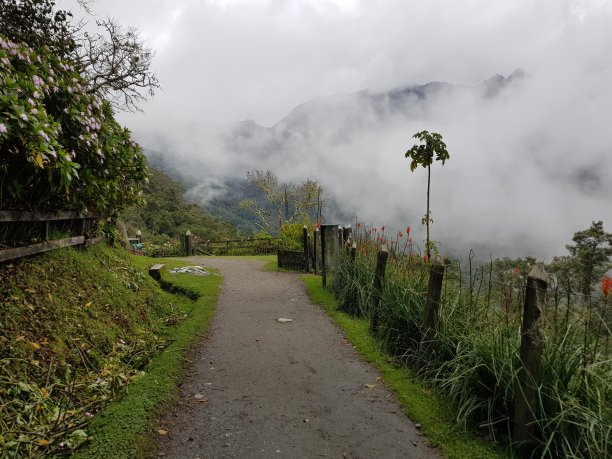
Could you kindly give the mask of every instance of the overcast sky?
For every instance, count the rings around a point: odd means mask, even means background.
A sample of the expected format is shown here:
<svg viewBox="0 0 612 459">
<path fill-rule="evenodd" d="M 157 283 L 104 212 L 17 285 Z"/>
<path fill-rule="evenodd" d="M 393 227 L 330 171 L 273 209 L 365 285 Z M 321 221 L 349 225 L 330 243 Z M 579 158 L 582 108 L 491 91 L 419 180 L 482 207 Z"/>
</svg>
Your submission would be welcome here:
<svg viewBox="0 0 612 459">
<path fill-rule="evenodd" d="M 219 169 L 226 175 L 235 158 L 218 159 L 226 154 L 210 139 L 228 124 L 249 118 L 264 126 L 274 125 L 297 105 L 316 97 L 363 90 L 383 91 L 395 87 L 438 81 L 475 86 L 497 73 L 507 75 L 521 67 L 529 77 L 523 85 L 494 104 L 462 99 L 435 103 L 422 118 L 404 126 L 399 122 L 377 132 L 369 132 L 340 146 L 315 145 L 337 157 L 322 174 L 313 163 L 304 163 L 303 176 L 321 180 L 336 194 L 367 196 L 352 203 L 366 219 L 400 222 L 399 213 L 414 219 L 425 210 L 405 203 L 407 195 L 423 194 L 423 174 L 411 174 L 403 155 L 416 129 L 439 130 L 445 136 L 452 159 L 439 171 L 432 204 L 439 237 L 460 239 L 467 244 L 495 238 L 503 245 L 523 245 L 543 258 L 562 251 L 574 232 L 601 218 L 612 231 L 612 127 L 612 2 L 605 0 L 332 0 L 100 0 L 92 7 L 101 17 L 110 16 L 122 24 L 137 27 L 148 44 L 157 50 L 154 67 L 163 88 L 138 114 L 122 114 L 119 119 L 134 131 L 135 138 L 146 148 L 158 149 L 160 138 L 173 147 L 166 154 L 181 160 L 194 156 L 211 164 L 207 177 Z M 595 173 L 589 189 L 574 184 L 578 168 Z M 351 180 L 344 183 L 339 175 L 348 165 Z M 372 189 L 355 189 L 355 182 L 363 186 L 366 176 Z M 384 200 L 369 192 L 385 188 Z M 245 170 L 232 170 L 236 177 L 244 177 Z M 373 155 L 382 161 L 372 165 Z M 275 165 L 257 164 L 273 170 Z"/>
<path fill-rule="evenodd" d="M 584 27 L 592 21 L 610 21 L 611 2 L 603 0 L 281 0 L 99 0 L 92 6 L 99 16 L 116 18 L 120 24 L 136 26 L 147 41 L 157 52 L 155 67 L 164 89 L 145 109 L 149 113 L 172 112 L 178 119 L 229 122 L 250 118 L 266 126 L 275 123 L 294 106 L 319 95 L 370 89 L 381 89 L 436 80 L 464 84 L 476 84 L 496 73 L 508 74 L 518 67 L 528 68 L 537 63 L 551 50 L 585 32 Z M 594 54 L 610 48 L 609 42 L 594 50 Z"/>
</svg>

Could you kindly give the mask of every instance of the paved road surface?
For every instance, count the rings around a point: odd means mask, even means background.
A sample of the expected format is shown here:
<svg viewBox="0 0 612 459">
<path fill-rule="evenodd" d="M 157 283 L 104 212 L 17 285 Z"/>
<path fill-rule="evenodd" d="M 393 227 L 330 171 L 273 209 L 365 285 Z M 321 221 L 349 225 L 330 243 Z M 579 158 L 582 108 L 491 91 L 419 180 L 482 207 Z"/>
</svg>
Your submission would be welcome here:
<svg viewBox="0 0 612 459">
<path fill-rule="evenodd" d="M 240 259 L 193 259 L 194 263 L 218 268 L 224 277 L 217 313 L 208 335 L 190 357 L 193 361 L 188 377 L 181 387 L 181 400 L 158 424 L 170 433 L 160 439 L 159 456 L 171 458 L 210 458 L 214 457 L 259 458 L 438 458 L 438 452 L 430 447 L 378 379 L 377 371 L 359 358 L 341 332 L 318 307 L 310 303 L 297 274 L 261 271 L 262 262 Z M 276 318 L 293 318 L 291 323 L 280 324 Z M 365 384 L 376 384 L 369 389 Z"/>
</svg>

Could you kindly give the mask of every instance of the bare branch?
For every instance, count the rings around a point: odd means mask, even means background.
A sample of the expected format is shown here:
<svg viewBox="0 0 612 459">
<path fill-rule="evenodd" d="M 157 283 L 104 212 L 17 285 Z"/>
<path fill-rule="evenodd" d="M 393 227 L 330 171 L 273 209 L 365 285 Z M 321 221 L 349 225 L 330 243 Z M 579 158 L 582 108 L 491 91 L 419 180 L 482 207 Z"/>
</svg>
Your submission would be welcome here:
<svg viewBox="0 0 612 459">
<path fill-rule="evenodd" d="M 125 29 L 118 25 L 110 18 L 103 21 L 95 21 L 103 32 L 93 34 L 85 33 L 79 41 L 78 61 L 84 74 L 90 81 L 90 86 L 88 92 L 98 94 L 108 100 L 115 109 L 134 111 L 139 109 L 138 104 L 145 101 L 152 96 L 160 86 L 156 76 L 151 70 L 154 52 L 141 41 L 138 30 L 131 28 Z"/>
</svg>

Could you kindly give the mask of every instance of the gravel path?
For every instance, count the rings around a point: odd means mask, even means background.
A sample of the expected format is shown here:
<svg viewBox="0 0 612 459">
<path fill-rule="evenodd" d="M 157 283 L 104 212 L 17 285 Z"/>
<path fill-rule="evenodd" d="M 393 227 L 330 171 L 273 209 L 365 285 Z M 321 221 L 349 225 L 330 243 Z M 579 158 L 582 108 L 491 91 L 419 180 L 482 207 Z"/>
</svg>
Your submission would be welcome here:
<svg viewBox="0 0 612 459">
<path fill-rule="evenodd" d="M 440 455 L 430 447 L 379 380 L 377 371 L 358 357 L 352 347 L 324 312 L 309 301 L 297 274 L 262 271 L 259 261 L 235 259 L 192 258 L 193 262 L 219 269 L 224 278 L 216 316 L 207 336 L 190 357 L 193 362 L 188 376 L 182 385 L 180 402 L 160 419 L 159 426 L 170 433 L 160 437 L 159 456 L 173 458 L 250 457 L 309 458 L 323 457 L 338 458 L 436 458 Z M 288 323 L 279 323 L 276 318 L 294 319 Z"/>
</svg>

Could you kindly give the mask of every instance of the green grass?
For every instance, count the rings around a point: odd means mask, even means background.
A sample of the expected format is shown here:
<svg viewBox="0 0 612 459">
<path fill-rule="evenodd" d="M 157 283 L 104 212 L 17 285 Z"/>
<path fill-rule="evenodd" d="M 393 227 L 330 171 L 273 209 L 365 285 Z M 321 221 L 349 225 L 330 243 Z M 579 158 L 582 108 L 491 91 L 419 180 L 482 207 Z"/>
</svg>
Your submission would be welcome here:
<svg viewBox="0 0 612 459">
<path fill-rule="evenodd" d="M 170 345 L 150 363 L 145 374 L 128 387 L 127 394 L 120 400 L 111 404 L 94 419 L 89 428 L 94 441 L 85 449 L 74 456 L 78 458 L 124 458 L 145 457 L 151 454 L 155 447 L 155 427 L 152 423 L 157 415 L 177 399 L 176 383 L 182 372 L 185 353 L 207 329 L 214 314 L 216 300 L 222 278 L 218 275 L 204 276 L 164 273 L 163 279 L 183 288 L 197 292 L 200 296 L 195 302 L 180 296 L 174 296 L 179 307 L 189 317 L 169 331 Z M 162 262 L 169 268 L 189 265 L 189 259 L 183 261 L 141 257 L 134 257 L 134 263 L 141 269 L 147 269 L 150 265 Z"/>
<path fill-rule="evenodd" d="M 338 310 L 338 305 L 330 291 L 321 286 L 321 277 L 310 275 L 301 275 L 312 301 L 323 308 L 345 332 L 346 336 L 364 358 L 378 368 L 387 387 L 395 393 L 406 414 L 416 423 L 421 424 L 421 429 L 433 445 L 439 447 L 445 456 L 452 459 L 508 458 L 512 455 L 457 425 L 448 400 L 437 396 L 421 382 L 414 372 L 394 361 L 388 354 L 384 353 L 369 331 L 369 320 L 356 318 Z"/>
</svg>

